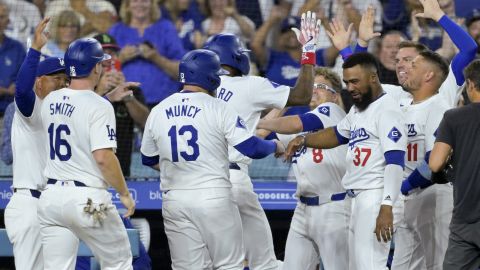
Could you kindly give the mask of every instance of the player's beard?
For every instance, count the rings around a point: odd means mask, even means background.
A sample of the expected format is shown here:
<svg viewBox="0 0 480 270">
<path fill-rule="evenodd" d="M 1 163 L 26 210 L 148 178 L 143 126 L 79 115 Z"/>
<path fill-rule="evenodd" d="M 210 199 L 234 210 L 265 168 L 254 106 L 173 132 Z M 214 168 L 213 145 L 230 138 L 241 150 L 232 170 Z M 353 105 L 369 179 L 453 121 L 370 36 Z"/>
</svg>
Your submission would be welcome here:
<svg viewBox="0 0 480 270">
<path fill-rule="evenodd" d="M 361 99 L 359 100 L 357 100 L 353 99 L 353 104 L 361 111 L 365 110 L 373 101 L 373 90 L 371 86 L 368 86 L 367 92 L 366 93 L 361 95 Z"/>
</svg>

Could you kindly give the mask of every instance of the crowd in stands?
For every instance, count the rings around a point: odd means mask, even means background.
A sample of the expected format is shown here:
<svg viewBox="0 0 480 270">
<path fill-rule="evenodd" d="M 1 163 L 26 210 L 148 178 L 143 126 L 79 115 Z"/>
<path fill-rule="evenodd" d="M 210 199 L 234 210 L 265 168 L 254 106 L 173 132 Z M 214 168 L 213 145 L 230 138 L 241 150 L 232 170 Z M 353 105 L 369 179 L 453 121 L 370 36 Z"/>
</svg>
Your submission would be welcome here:
<svg viewBox="0 0 480 270">
<path fill-rule="evenodd" d="M 62 57 L 70 42 L 78 38 L 88 36 L 97 38 L 107 52 L 114 56 L 110 66 L 105 67 L 106 72 L 96 92 L 103 95 L 123 82 L 136 82 L 140 84 L 131 87 L 134 95 L 125 99 L 113 100 L 117 119 L 117 129 L 122 167 L 126 175 L 130 175 L 131 152 L 134 145 L 134 128 L 142 129 L 149 109 L 181 88 L 177 78 L 179 61 L 186 52 L 201 47 L 210 36 L 220 33 L 232 33 L 239 37 L 244 46 L 251 50 L 251 73 L 264 76 L 276 83 L 293 86 L 300 71 L 301 46 L 290 28 L 299 26 L 300 22 L 298 15 L 307 10 L 314 10 L 322 20 L 321 39 L 316 61 L 318 66 L 330 67 L 339 72 L 342 61 L 338 50 L 328 36 L 332 21 L 353 30 L 350 44 L 354 45 L 362 13 L 371 5 L 375 8 L 375 31 L 382 33 L 367 49 L 378 57 L 380 64 L 380 78 L 382 83 L 398 85 L 395 56 L 400 42 L 406 40 L 419 41 L 449 60 L 453 58 L 458 49 L 439 24 L 433 20 L 418 18 L 413 15 L 423 10 L 418 0 L 159 0 L 0 0 L 0 116 L 5 117 L 7 133 L 4 132 L 1 153 L 2 160 L 7 163 L 12 161 L 8 154 L 9 140 L 8 127 L 15 109 L 6 107 L 13 101 L 16 76 L 31 41 L 35 27 L 44 16 L 51 17 L 49 28 L 50 40 L 41 52 L 46 56 Z M 439 0 L 440 5 L 447 15 L 466 28 L 475 41 L 480 45 L 480 1 L 465 1 Z M 305 112 L 308 108 L 294 108 L 291 113 Z"/>
</svg>

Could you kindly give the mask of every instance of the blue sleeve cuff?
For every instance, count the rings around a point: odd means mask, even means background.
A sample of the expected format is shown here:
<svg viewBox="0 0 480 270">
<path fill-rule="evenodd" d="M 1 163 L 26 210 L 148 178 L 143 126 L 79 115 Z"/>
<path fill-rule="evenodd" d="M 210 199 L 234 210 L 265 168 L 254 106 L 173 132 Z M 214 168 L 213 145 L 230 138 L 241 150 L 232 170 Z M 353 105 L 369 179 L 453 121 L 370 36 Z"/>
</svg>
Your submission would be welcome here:
<svg viewBox="0 0 480 270">
<path fill-rule="evenodd" d="M 386 164 L 388 165 L 392 164 L 401 166 L 403 169 L 405 166 L 405 151 L 397 150 L 391 150 L 393 151 L 388 151 L 384 153 L 385 161 L 386 159 Z"/>
<path fill-rule="evenodd" d="M 151 157 L 147 156 L 146 156 L 142 154 L 142 164 L 146 166 L 154 166 L 158 164 L 159 164 L 159 155 Z"/>
<path fill-rule="evenodd" d="M 244 155 L 249 157 L 253 159 L 260 159 L 265 157 L 275 152 L 276 150 L 276 143 L 272 141 L 268 141 L 260 139 L 254 136 L 252 136 L 244 141 L 234 146 L 234 148 Z"/>
<path fill-rule="evenodd" d="M 347 47 L 341 50 L 340 51 L 340 55 L 341 55 L 343 60 L 347 59 L 349 56 L 353 54 L 352 50 L 351 50 L 350 46 L 347 46 Z"/>
<path fill-rule="evenodd" d="M 311 113 L 304 113 L 306 114 L 299 115 L 299 117 L 302 123 L 304 132 L 315 131 L 325 128 L 320 118 L 317 116 Z"/>
<path fill-rule="evenodd" d="M 423 176 L 418 169 L 415 169 L 408 177 L 406 180 L 410 185 L 411 187 L 415 188 L 419 187 L 421 188 L 425 188 L 433 184 L 432 183 L 429 179 L 428 179 Z"/>
<path fill-rule="evenodd" d="M 368 52 L 366 51 L 368 51 L 368 47 L 364 47 L 360 45 L 357 42 L 355 49 L 354 48 L 354 53 Z"/>
<path fill-rule="evenodd" d="M 334 129 L 337 139 L 340 145 L 341 144 L 347 144 L 349 141 L 349 139 L 342 136 L 338 131 L 337 127 L 335 125 Z"/>
</svg>

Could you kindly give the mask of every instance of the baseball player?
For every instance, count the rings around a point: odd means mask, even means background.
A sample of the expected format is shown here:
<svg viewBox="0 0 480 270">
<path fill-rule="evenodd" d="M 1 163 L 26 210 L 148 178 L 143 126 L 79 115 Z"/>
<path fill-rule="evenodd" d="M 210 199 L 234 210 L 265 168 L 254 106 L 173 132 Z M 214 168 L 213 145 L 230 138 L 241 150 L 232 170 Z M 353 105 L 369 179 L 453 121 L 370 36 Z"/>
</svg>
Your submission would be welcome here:
<svg viewBox="0 0 480 270">
<path fill-rule="evenodd" d="M 111 194 L 106 190 L 110 184 L 119 192 L 119 199 L 127 209 L 125 217 L 131 216 L 136 206 L 129 192 L 114 151 L 116 144 L 115 117 L 110 103 L 92 91 L 97 84 L 102 72 L 102 61 L 109 59 L 109 55 L 104 54 L 101 46 L 94 38 L 77 39 L 70 44 L 65 54 L 65 65 L 67 73 L 71 80 L 69 87 L 51 93 L 45 98 L 41 108 L 41 114 L 43 125 L 43 132 L 46 136 L 47 152 L 47 160 L 44 174 L 47 179 L 47 185 L 40 199 L 38 209 L 41 231 L 45 269 L 74 269 L 79 238 L 88 245 L 99 262 L 102 269 L 132 269 L 132 258 L 129 240 L 121 219 L 111 200 Z"/>
<path fill-rule="evenodd" d="M 350 268 L 375 270 L 385 268 L 390 247 L 390 242 L 393 232 L 393 219 L 392 206 L 398 196 L 403 172 L 406 143 L 406 131 L 404 127 L 402 112 L 396 102 L 389 96 L 384 94 L 377 75 L 378 64 L 375 58 L 366 52 L 350 56 L 343 65 L 343 79 L 353 99 L 354 104 L 346 117 L 335 126 L 315 133 L 297 137 L 289 143 L 286 153 L 288 159 L 303 146 L 320 149 L 326 149 L 349 143 L 346 157 L 347 165 L 347 172 L 341 181 L 349 196 L 353 197 L 352 204 L 349 241 L 350 247 Z"/>
<path fill-rule="evenodd" d="M 463 68 L 474 59 L 477 46 L 474 41 L 463 29 L 448 18 L 440 8 L 436 0 L 421 0 L 425 12 L 419 15 L 436 20 L 445 30 L 459 50 L 458 54 L 453 58 L 448 75 L 437 91 L 450 108 L 456 106 L 461 92 L 464 79 L 462 72 Z M 424 260 L 419 248 L 419 237 L 415 235 L 412 225 L 407 225 L 405 219 L 412 220 L 418 212 L 414 211 L 410 213 L 404 211 L 404 198 L 402 194 L 394 208 L 395 220 L 395 251 L 392 269 L 418 269 L 413 267 Z M 396 71 L 398 79 L 401 85 L 407 80 L 412 60 L 421 52 L 429 49 L 422 44 L 404 40 L 400 45 L 396 58 L 397 60 Z M 355 52 L 366 51 L 368 41 L 379 34 L 374 32 L 372 18 L 374 12 L 373 8 L 369 8 L 367 12 L 363 15 L 359 30 L 359 39 Z M 382 85 L 385 91 L 395 99 L 399 101 L 404 100 L 407 104 L 412 98 L 412 94 L 404 90 L 405 87 L 390 85 Z M 437 205 L 440 213 L 446 213 L 443 220 L 447 220 L 450 215 L 446 209 L 451 208 L 451 199 L 442 200 L 452 195 L 438 193 Z M 441 258 L 445 250 L 443 240 L 427 246 L 433 248 L 426 253 L 430 260 Z M 449 231 L 445 222 L 434 222 L 433 218 L 428 226 L 431 231 L 437 231 L 439 235 L 447 236 Z M 337 48 L 341 49 L 342 56 L 348 57 L 351 52 L 347 43 L 340 42 Z M 434 189 L 445 189 L 445 187 L 434 187 Z M 426 263 L 431 266 L 438 263 Z"/>
<path fill-rule="evenodd" d="M 313 83 L 313 67 L 315 63 L 315 52 L 318 33 L 320 29 L 320 21 L 316 19 L 315 13 L 302 14 L 301 30 L 295 29 L 299 42 L 303 45 L 303 49 L 300 74 L 293 89 L 287 86 L 279 85 L 264 78 L 256 76 L 249 76 L 249 59 L 246 50 L 242 48 L 237 37 L 230 34 L 222 34 L 212 37 L 203 48 L 216 52 L 219 55 L 222 67 L 229 71 L 229 75 L 221 76 L 221 83 L 216 92 L 217 98 L 223 100 L 230 107 L 236 110 L 244 120 L 252 136 L 262 111 L 266 109 L 276 108 L 280 109 L 286 106 L 306 105 L 310 102 Z M 251 270 L 278 269 L 279 265 L 274 252 L 272 235 L 268 221 L 255 193 L 248 172 L 248 166 L 252 161 L 240 153 L 231 146 L 229 150 L 230 168 L 230 179 L 234 198 L 239 208 L 242 224 L 247 261 Z"/>
<path fill-rule="evenodd" d="M 42 173 L 45 166 L 45 148 L 43 142 L 46 136 L 43 132 L 40 111 L 42 101 L 51 91 L 65 87 L 66 83 L 66 77 L 63 59 L 59 58 L 47 58 L 40 63 L 40 51 L 47 39 L 43 32 L 49 20 L 47 17 L 37 26 L 32 45 L 19 71 L 16 84 L 15 99 L 15 113 L 13 119 L 12 127 L 13 183 L 12 187 L 14 192 L 5 210 L 5 225 L 9 239 L 13 246 L 15 261 L 15 268 L 19 270 L 29 270 L 44 269 L 39 222 L 37 216 L 37 208 L 40 195 L 46 184 L 46 180 Z"/>
<path fill-rule="evenodd" d="M 412 62 L 412 66 L 407 72 L 407 79 L 403 85 L 413 96 L 413 100 L 409 99 L 405 100 L 402 108 L 405 113 L 408 136 L 405 176 L 401 189 L 402 194 L 407 195 L 418 187 L 422 189 L 406 197 L 404 205 L 404 216 L 406 224 L 413 232 L 415 241 L 411 259 L 403 265 L 407 265 L 409 269 L 441 269 L 448 242 L 449 226 L 453 208 L 452 185 L 432 185 L 431 178 L 431 172 L 428 166 L 429 157 L 435 140 L 435 134 L 445 111 L 450 108 L 442 96 L 436 94 L 438 89 L 448 74 L 448 66 L 438 54 L 428 51 L 420 53 Z"/>
<path fill-rule="evenodd" d="M 189 52 L 182 58 L 179 68 L 179 77 L 184 86 L 181 92 L 172 95 L 153 108 L 147 120 L 141 147 L 143 164 L 159 169 L 163 194 L 162 212 L 164 220 L 165 231 L 169 242 L 173 269 L 203 269 L 206 264 L 205 249 L 214 269 L 231 269 L 242 270 L 245 256 L 242 243 L 242 231 L 239 211 L 233 200 L 231 188 L 231 184 L 228 180 L 228 144 L 232 146 L 241 153 L 251 158 L 262 158 L 274 152 L 283 153 L 284 149 L 282 143 L 261 140 L 253 136 L 240 116 L 222 101 L 214 98 L 214 92 L 220 84 L 220 74 L 224 74 L 225 70 L 221 69 L 218 56 L 212 51 L 200 49 Z"/>
<path fill-rule="evenodd" d="M 343 145 L 332 149 L 325 149 L 303 148 L 296 152 L 292 161 L 293 170 L 297 181 L 297 190 L 296 195 L 299 200 L 293 216 L 286 244 L 283 269 L 293 269 L 316 270 L 320 257 L 325 269 L 348 269 L 348 234 L 350 211 L 350 200 L 345 200 L 346 194 L 341 184 L 341 180 L 346 171 L 345 158 L 347 147 Z M 317 68 L 311 105 L 311 111 L 302 115 L 288 116 L 270 120 L 261 119 L 257 127 L 276 132 L 281 141 L 289 141 L 293 136 L 281 134 L 303 134 L 334 126 L 340 122 L 346 115 L 340 104 L 341 79 L 334 72 L 326 68 Z"/>
</svg>

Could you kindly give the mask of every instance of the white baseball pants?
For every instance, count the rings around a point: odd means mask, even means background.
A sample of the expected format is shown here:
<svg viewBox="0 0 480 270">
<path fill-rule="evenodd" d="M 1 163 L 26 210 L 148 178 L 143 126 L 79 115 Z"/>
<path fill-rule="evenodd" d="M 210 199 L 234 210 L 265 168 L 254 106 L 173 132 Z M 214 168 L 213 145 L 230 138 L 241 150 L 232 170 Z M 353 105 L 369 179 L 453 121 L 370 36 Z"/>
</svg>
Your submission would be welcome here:
<svg viewBox="0 0 480 270">
<path fill-rule="evenodd" d="M 232 194 L 230 188 L 210 188 L 206 189 L 178 190 L 171 190 L 163 193 L 162 213 L 164 220 L 164 225 L 169 244 L 173 270 L 185 270 L 208 269 L 206 265 L 211 265 L 216 270 L 243 270 L 244 251 L 243 250 L 241 222 L 237 207 L 232 198 Z"/>
<path fill-rule="evenodd" d="M 390 248 L 390 241 L 386 243 L 377 241 L 375 233 L 376 222 L 379 212 L 383 194 L 383 189 L 362 190 L 355 198 L 352 198 L 352 211 L 350 223 L 350 233 L 349 237 L 350 251 L 350 269 L 359 270 L 385 270 Z"/>
<path fill-rule="evenodd" d="M 10 241 L 13 245 L 13 249 L 15 262 L 15 268 L 18 270 L 44 270 L 44 265 L 43 260 L 39 220 L 38 219 L 37 210 L 39 199 L 33 197 L 28 189 L 19 189 L 12 196 L 5 210 L 5 227 Z"/>
<path fill-rule="evenodd" d="M 405 202 L 405 218 L 407 225 L 413 229 L 415 235 L 413 248 L 420 251 L 416 254 L 413 254 L 413 260 L 420 260 L 417 258 L 422 258 L 427 270 L 441 270 L 448 243 L 449 234 L 450 232 L 449 227 L 453 209 L 453 187 L 449 184 L 436 184 L 409 196 Z M 411 267 L 410 269 L 420 269 Z"/>
<path fill-rule="evenodd" d="M 267 218 L 263 209 L 260 204 L 257 194 L 253 190 L 253 186 L 250 178 L 248 174 L 248 165 L 240 164 L 241 170 L 230 169 L 230 180 L 232 184 L 232 193 L 239 210 L 242 224 L 245 249 L 245 253 L 248 264 L 250 270 L 272 270 L 281 269 L 282 263 L 276 259 L 274 250 L 272 232 Z"/>
<path fill-rule="evenodd" d="M 332 202 L 316 206 L 308 206 L 299 202 L 295 210 L 290 227 L 286 244 L 284 262 L 282 267 L 286 270 L 291 269 L 316 270 L 320 257 L 326 270 L 349 270 L 349 251 L 348 242 L 350 215 L 350 200 L 347 196 L 346 200 Z"/>
<path fill-rule="evenodd" d="M 45 270 L 74 270 L 80 238 L 87 244 L 99 262 L 102 270 L 125 270 L 132 269 L 132 257 L 130 245 L 126 230 L 116 209 L 111 200 L 111 194 L 105 189 L 72 186 L 71 182 L 65 185 L 47 185 L 46 190 L 42 193 L 39 203 L 38 213 L 40 222 L 45 266 Z M 92 215 L 84 212 L 88 197 L 92 200 L 94 205 L 107 204 L 106 215 L 102 222 L 95 222 Z"/>
</svg>

